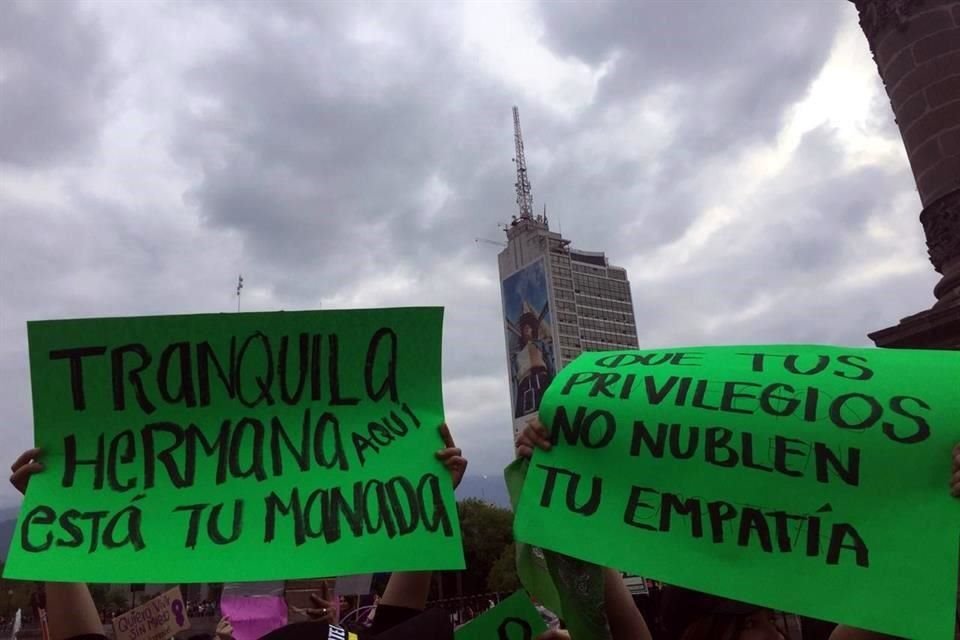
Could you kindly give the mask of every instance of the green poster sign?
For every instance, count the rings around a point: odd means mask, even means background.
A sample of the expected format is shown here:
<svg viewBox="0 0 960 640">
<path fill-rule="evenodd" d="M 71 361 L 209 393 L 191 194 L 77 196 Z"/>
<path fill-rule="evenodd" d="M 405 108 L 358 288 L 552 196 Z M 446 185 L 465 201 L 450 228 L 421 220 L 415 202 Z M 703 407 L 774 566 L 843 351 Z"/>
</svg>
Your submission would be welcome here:
<svg viewBox="0 0 960 640">
<path fill-rule="evenodd" d="M 517 541 L 515 550 L 518 578 L 525 589 L 547 608 L 564 620 L 566 627 L 574 638 L 589 638 L 593 640 L 608 640 L 611 636 L 605 613 L 603 567 L 562 554 L 536 547 Z M 525 476 L 529 465 L 526 459 L 517 459 L 504 470 L 505 481 L 515 513 L 519 501 Z"/>
<path fill-rule="evenodd" d="M 449 474 L 433 454 L 443 445 L 437 428 L 443 419 L 440 369 L 442 308 L 408 308 L 353 311 L 256 313 L 32 322 L 28 326 L 36 444 L 43 449 L 45 471 L 31 480 L 6 564 L 7 577 L 61 581 L 178 583 L 204 581 L 249 581 L 404 570 L 463 568 L 460 532 Z"/>
<path fill-rule="evenodd" d="M 561 371 L 543 399 L 540 414 L 556 446 L 533 454 L 515 523 L 516 539 L 588 561 L 734 599 L 913 638 L 952 638 L 956 597 L 960 503 L 948 493 L 952 447 L 960 439 L 960 353 L 777 345 L 586 353 Z"/>
<path fill-rule="evenodd" d="M 491 609 L 457 630 L 455 634 L 456 640 L 532 640 L 548 629 L 527 594 L 522 591 L 518 591 Z"/>
</svg>

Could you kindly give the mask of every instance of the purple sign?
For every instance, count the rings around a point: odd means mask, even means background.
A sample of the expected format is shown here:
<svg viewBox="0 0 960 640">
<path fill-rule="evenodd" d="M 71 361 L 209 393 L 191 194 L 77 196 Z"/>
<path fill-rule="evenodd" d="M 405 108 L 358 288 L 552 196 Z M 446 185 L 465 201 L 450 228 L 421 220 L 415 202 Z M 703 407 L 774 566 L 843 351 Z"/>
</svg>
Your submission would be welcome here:
<svg viewBox="0 0 960 640">
<path fill-rule="evenodd" d="M 235 640 L 256 640 L 266 634 L 287 624 L 287 606 L 285 601 L 282 597 L 274 596 L 237 596 L 223 595 L 220 604 L 222 613 L 230 619 Z"/>
</svg>

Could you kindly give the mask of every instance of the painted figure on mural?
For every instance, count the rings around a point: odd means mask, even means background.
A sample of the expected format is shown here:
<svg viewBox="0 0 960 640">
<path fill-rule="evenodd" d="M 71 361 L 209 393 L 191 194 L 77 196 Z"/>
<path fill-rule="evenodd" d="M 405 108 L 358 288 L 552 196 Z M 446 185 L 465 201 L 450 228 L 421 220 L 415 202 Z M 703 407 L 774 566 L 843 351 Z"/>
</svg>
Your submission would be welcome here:
<svg viewBox="0 0 960 640">
<path fill-rule="evenodd" d="M 528 303 L 524 302 L 524 310 L 517 322 L 510 327 L 515 336 L 515 346 L 511 354 L 511 370 L 515 394 L 514 417 L 518 418 L 536 412 L 539 408 L 543 394 L 556 373 L 554 362 L 552 340 L 549 324 L 544 321 L 547 311 L 547 305 L 537 314 Z"/>
<path fill-rule="evenodd" d="M 545 261 L 541 258 L 523 267 L 504 279 L 502 285 L 504 308 L 504 323 L 510 374 L 510 383 L 513 402 L 514 431 L 521 429 L 525 418 L 537 412 L 546 389 L 556 374 L 552 310 Z"/>
</svg>

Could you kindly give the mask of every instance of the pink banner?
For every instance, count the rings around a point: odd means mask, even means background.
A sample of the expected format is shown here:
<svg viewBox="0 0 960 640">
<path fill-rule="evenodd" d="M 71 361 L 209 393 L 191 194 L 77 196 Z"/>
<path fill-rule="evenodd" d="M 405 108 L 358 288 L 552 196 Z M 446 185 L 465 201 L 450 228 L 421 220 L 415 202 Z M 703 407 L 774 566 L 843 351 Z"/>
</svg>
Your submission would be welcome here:
<svg viewBox="0 0 960 640">
<path fill-rule="evenodd" d="M 233 629 L 233 637 L 237 640 L 255 640 L 268 633 L 287 624 L 287 606 L 285 601 L 282 597 L 272 596 L 236 596 L 224 595 L 220 602 L 222 614 L 230 619 Z"/>
</svg>

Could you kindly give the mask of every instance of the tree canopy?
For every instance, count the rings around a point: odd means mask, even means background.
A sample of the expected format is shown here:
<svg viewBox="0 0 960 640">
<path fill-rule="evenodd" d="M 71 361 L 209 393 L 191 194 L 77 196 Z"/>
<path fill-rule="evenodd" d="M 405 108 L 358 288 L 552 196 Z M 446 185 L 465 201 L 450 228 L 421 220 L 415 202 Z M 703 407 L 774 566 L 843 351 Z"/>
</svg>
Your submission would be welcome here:
<svg viewBox="0 0 960 640">
<path fill-rule="evenodd" d="M 476 498 L 469 498 L 458 503 L 464 543 L 464 550 L 467 568 L 463 577 L 463 595 L 468 595 L 493 591 L 515 589 L 517 584 L 513 556 L 513 534 L 512 529 L 513 515 L 511 511 Z"/>
</svg>

